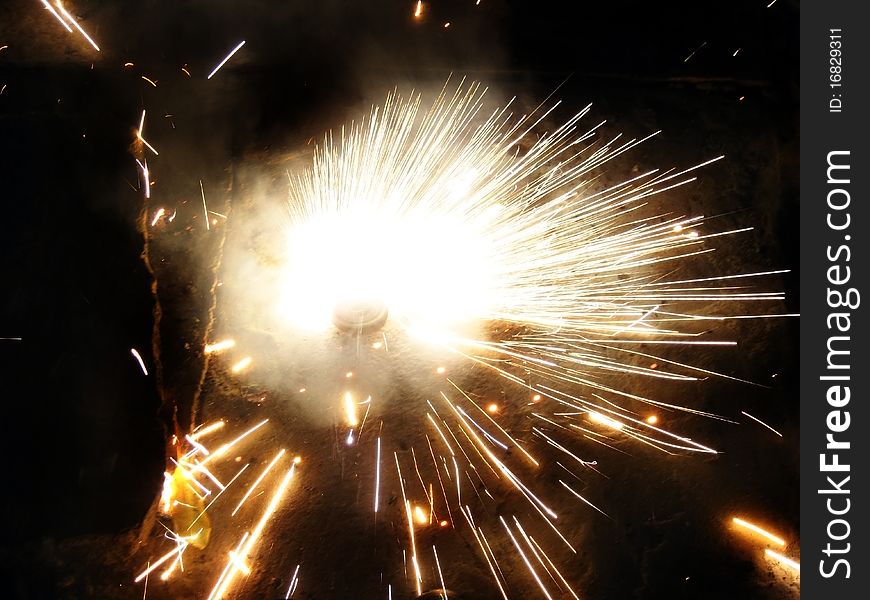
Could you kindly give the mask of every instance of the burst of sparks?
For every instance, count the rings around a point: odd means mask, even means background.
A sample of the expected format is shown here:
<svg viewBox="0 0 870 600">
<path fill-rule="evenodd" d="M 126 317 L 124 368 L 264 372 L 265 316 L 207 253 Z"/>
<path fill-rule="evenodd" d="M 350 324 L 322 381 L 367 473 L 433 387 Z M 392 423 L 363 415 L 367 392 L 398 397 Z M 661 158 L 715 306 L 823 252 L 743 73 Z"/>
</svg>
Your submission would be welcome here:
<svg viewBox="0 0 870 600">
<path fill-rule="evenodd" d="M 612 440 L 626 437 L 666 453 L 716 451 L 687 437 L 660 428 L 657 414 L 640 415 L 621 406 L 619 400 L 641 401 L 654 407 L 732 421 L 703 411 L 638 396 L 603 383 L 594 373 L 612 373 L 689 382 L 717 373 L 632 348 L 641 344 L 661 347 L 734 346 L 733 341 L 710 339 L 701 325 L 706 321 L 783 316 L 774 314 L 730 315 L 694 313 L 687 307 L 726 302 L 740 303 L 779 301 L 782 294 L 752 291 L 747 282 L 782 271 L 675 278 L 680 266 L 710 252 L 709 240 L 750 230 L 707 231 L 703 217 L 670 213 L 649 217 L 641 211 L 652 196 L 663 195 L 695 180 L 695 171 L 722 158 L 716 157 L 685 169 L 643 172 L 621 183 L 598 185 L 593 171 L 652 137 L 626 139 L 601 135 L 602 122 L 581 130 L 589 106 L 549 132 L 529 141 L 529 133 L 550 116 L 553 108 L 514 118 L 510 106 L 484 113 L 482 88 L 460 84 L 451 92 L 447 85 L 428 110 L 417 95 L 407 99 L 394 92 L 365 119 L 328 136 L 316 151 L 311 168 L 291 178 L 289 246 L 278 299 L 282 315 L 297 327 L 328 326 L 332 309 L 343 301 L 377 299 L 389 307 L 391 322 L 415 341 L 446 349 L 526 390 L 531 405 L 541 404 L 558 412 L 532 414 L 546 424 L 532 432 L 585 469 L 597 470 L 597 461 L 583 459 L 553 436 L 557 430 L 618 451 Z M 441 391 L 450 421 L 430 401 L 427 418 L 443 445 L 437 454 L 426 436 L 438 487 L 448 514 L 453 503 L 467 520 L 503 597 L 507 598 L 498 559 L 463 497 L 463 486 L 479 498 L 493 497 L 484 476 L 518 492 L 570 550 L 577 552 L 556 525 L 558 515 L 496 454 L 517 448 L 536 466 L 540 463 L 493 418 L 502 412 L 499 402 L 477 402 L 447 378 L 463 398 L 455 401 Z M 399 455 L 394 453 L 407 529 L 406 567 L 419 595 L 423 584 L 415 530 L 436 520 L 436 489 L 425 481 L 412 446 L 413 468 L 426 502 L 418 502 L 404 481 Z M 515 518 L 513 526 L 502 518 L 502 527 L 545 596 L 552 597 L 544 578 L 577 597 L 548 555 Z M 359 443 L 357 405 L 348 391 L 342 400 L 349 443 Z M 492 340 L 466 334 L 484 323 L 503 323 L 519 332 Z M 373 509 L 379 510 L 381 436 L 377 439 Z M 560 478 L 561 488 L 603 515 L 608 515 Z M 556 384 L 587 389 L 586 394 L 569 393 Z M 442 473 L 456 489 L 449 495 Z"/>
<path fill-rule="evenodd" d="M 245 45 L 245 40 L 243 40 L 226 55 L 226 56 L 210 73 L 206 78 L 210 80 L 237 52 Z"/>
<path fill-rule="evenodd" d="M 692 182 L 696 171 L 721 157 L 681 170 L 651 170 L 616 184 L 600 185 L 594 171 L 656 134 L 631 140 L 600 135 L 602 123 L 581 129 L 588 107 L 534 141 L 530 135 L 556 107 L 516 118 L 508 106 L 485 113 L 482 87 L 458 85 L 452 93 L 447 85 L 430 108 L 424 109 L 419 95 L 406 100 L 395 92 L 366 119 L 331 135 L 316 149 L 312 167 L 291 178 L 290 231 L 286 265 L 276 297 L 284 317 L 299 326 L 328 326 L 334 308 L 344 300 L 377 299 L 389 307 L 390 323 L 413 343 L 437 347 L 505 380 L 533 410 L 531 438 L 550 453 L 574 460 L 555 464 L 586 486 L 572 468 L 598 472 L 598 461 L 571 447 L 574 440 L 621 452 L 618 441 L 631 440 L 666 453 L 717 453 L 714 449 L 660 427 L 657 415 L 628 409 L 628 402 L 734 422 L 713 414 L 628 393 L 604 382 L 603 373 L 692 383 L 718 373 L 638 350 L 641 343 L 661 348 L 734 345 L 706 335 L 705 322 L 781 315 L 707 315 L 689 307 L 780 300 L 781 294 L 752 291 L 749 280 L 783 271 L 704 277 L 677 276 L 680 266 L 711 251 L 708 240 L 748 230 L 708 231 L 704 217 L 668 213 L 649 216 L 642 211 L 651 198 Z M 401 495 L 394 504 L 408 533 L 402 547 L 407 577 L 419 596 L 424 582 L 437 576 L 445 600 L 447 596 L 440 558 L 433 544 L 434 568 L 421 564 L 423 543 L 432 529 L 454 526 L 454 511 L 462 515 L 503 599 L 510 588 L 500 561 L 523 565 L 546 598 L 578 596 L 547 552 L 518 517 L 498 517 L 502 527 L 484 530 L 479 509 L 506 491 L 517 493 L 569 550 L 577 554 L 548 496 L 564 493 L 609 516 L 561 478 L 552 490 L 539 491 L 540 478 L 524 478 L 544 460 L 521 435 L 514 437 L 504 419 L 511 414 L 511 402 L 463 391 L 440 361 L 425 369 L 431 380 L 452 385 L 428 401 L 426 451 L 393 452 Z M 271 490 L 269 503 L 256 524 L 224 553 L 227 561 L 208 598 L 226 597 L 235 579 L 253 572 L 253 550 L 286 491 L 300 458 L 296 457 L 279 485 L 270 488 L 266 479 L 287 454 L 282 448 L 248 485 L 230 516 Z M 229 442 L 210 451 L 200 439 L 224 426 L 222 420 L 177 438 L 189 450 L 175 463 L 196 502 L 207 510 L 248 465 L 226 485 L 207 467 L 266 423 L 266 419 Z M 373 509 L 380 522 L 382 481 L 382 432 L 363 436 L 372 401 L 358 402 L 348 390 L 335 407 L 351 445 L 374 441 Z M 174 535 L 175 548 L 146 568 L 141 577 L 172 559 L 166 574 L 182 567 L 182 555 L 199 537 Z M 177 480 L 168 472 L 160 502 L 167 515 L 178 501 Z M 734 523 L 784 546 L 785 541 L 735 516 Z M 206 355 L 229 350 L 236 342 L 225 339 L 204 345 Z M 346 365 L 337 376 L 343 385 L 364 384 Z M 247 369 L 254 360 L 247 356 L 229 367 L 233 374 Z M 369 346 L 388 356 L 387 335 Z M 298 564 L 285 595 L 290 598 L 298 586 Z M 207 228 L 210 213 L 199 181 Z M 213 70 L 209 78 L 242 46 L 243 41 Z M 483 334 L 489 324 L 508 333 Z"/>
</svg>

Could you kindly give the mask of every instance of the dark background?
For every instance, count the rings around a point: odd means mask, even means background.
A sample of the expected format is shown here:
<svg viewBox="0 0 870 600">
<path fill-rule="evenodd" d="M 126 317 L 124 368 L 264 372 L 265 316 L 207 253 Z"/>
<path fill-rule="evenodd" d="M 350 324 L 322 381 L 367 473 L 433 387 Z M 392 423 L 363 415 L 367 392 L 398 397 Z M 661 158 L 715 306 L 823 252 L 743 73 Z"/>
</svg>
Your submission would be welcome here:
<svg viewBox="0 0 870 600">
<path fill-rule="evenodd" d="M 393 85 L 431 86 L 452 73 L 484 81 L 501 94 L 542 99 L 562 84 L 555 96 L 578 108 L 590 100 L 613 127 L 642 133 L 664 128 L 662 146 L 642 148 L 637 161 L 686 165 L 726 152 L 729 157 L 701 191 L 718 195 L 722 212 L 735 211 L 760 224 L 747 248 L 746 263 L 797 270 L 798 2 L 673 2 L 531 3 L 503 1 L 428 2 L 422 22 L 412 20 L 413 2 L 325 2 L 70 2 L 68 7 L 104 49 L 99 55 L 76 34 L 69 34 L 36 2 L 10 2 L 0 12 L 0 87 L 0 199 L 4 227 L 0 240 L 0 336 L 23 340 L 0 340 L 0 384 L 3 390 L 2 436 L 6 489 L 1 501 L 4 556 L 79 536 L 116 533 L 139 524 L 159 488 L 171 411 L 162 408 L 155 378 L 144 376 L 129 352 L 133 346 L 150 360 L 153 304 L 138 225 L 142 200 L 130 146 L 142 107 L 149 110 L 145 136 L 160 149 L 179 135 L 190 151 L 162 161 L 155 193 L 161 193 L 160 179 L 192 183 L 249 154 L 290 151 L 375 102 Z M 715 566 L 729 551 L 685 531 L 685 522 L 666 527 L 641 519 L 638 494 L 626 499 L 614 491 L 609 503 L 623 506 L 625 531 L 586 588 L 589 597 L 777 597 L 755 585 L 751 564 L 742 560 Z M 777 374 L 775 398 L 758 411 L 787 434 L 786 441 L 773 447 L 766 432 L 734 430 L 721 486 L 779 517 L 782 529 L 797 531 L 797 387 L 793 377 L 796 325 L 783 323 L 770 349 L 758 348 L 749 378 Z M 31 585 L 45 566 L 26 553 L 25 566 L 3 576 L 20 597 L 52 597 L 51 588 Z M 702 587 L 687 591 L 665 575 L 677 565 L 705 573 L 721 587 L 712 595 Z M 242 38 L 248 44 L 212 81 L 204 75 Z M 789 297 L 783 312 L 797 312 L 797 276 L 778 281 Z M 642 490 L 660 475 L 626 474 L 628 489 Z M 757 392 L 734 386 L 723 393 L 752 397 Z M 47 577 L 63 578 L 63 568 L 54 568 Z M 635 547 L 659 548 L 641 557 Z M 189 79 L 179 71 L 185 64 L 194 76 Z M 676 492 L 673 501 L 694 500 Z M 154 89 L 140 75 L 159 81 Z"/>
</svg>

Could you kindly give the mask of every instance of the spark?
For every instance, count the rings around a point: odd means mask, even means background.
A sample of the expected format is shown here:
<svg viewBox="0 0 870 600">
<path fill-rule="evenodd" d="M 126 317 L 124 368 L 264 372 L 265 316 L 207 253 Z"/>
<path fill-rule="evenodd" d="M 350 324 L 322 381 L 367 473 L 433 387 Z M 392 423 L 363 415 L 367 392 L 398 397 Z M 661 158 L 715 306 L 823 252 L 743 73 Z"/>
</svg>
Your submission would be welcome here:
<svg viewBox="0 0 870 600">
<path fill-rule="evenodd" d="M 219 420 L 209 425 L 197 427 L 190 436 L 190 439 L 197 440 L 210 434 L 218 430 L 223 428 L 225 425 L 225 421 Z"/>
<path fill-rule="evenodd" d="M 216 450 L 214 451 L 200 463 L 202 465 L 214 459 L 223 455 L 243 440 L 266 424 L 270 419 L 264 419 L 243 433 L 233 440 L 221 446 Z"/>
<path fill-rule="evenodd" d="M 593 504 L 569 486 L 563 481 L 559 479 L 559 483 L 576 497 L 606 517 L 611 518 L 609 515 Z"/>
<path fill-rule="evenodd" d="M 95 42 L 81 27 L 77 22 L 74 17 L 68 13 L 59 0 L 57 0 L 56 3 L 57 8 L 60 12 L 81 34 L 90 44 L 95 50 L 100 51 L 99 46 Z"/>
<path fill-rule="evenodd" d="M 242 372 L 248 368 L 252 363 L 253 359 L 249 356 L 241 359 L 232 366 L 231 369 L 232 372 L 237 374 Z"/>
<path fill-rule="evenodd" d="M 44 6 L 61 24 L 68 32 L 72 33 L 72 29 L 70 27 L 66 22 L 49 3 L 45 0 L 41 0 Z"/>
<path fill-rule="evenodd" d="M 540 578 L 516 539 L 510 528 L 502 516 L 498 517 L 504 527 L 514 546 L 515 547 L 530 573 L 538 584 L 541 590 L 548 600 L 554 600 Z"/>
<path fill-rule="evenodd" d="M 210 595 L 208 600 L 212 600 L 214 598 L 219 598 L 220 596 L 215 594 L 222 588 L 233 565 L 233 561 L 229 560 L 227 563 Z M 243 535 L 239 543 L 235 548 L 234 552 L 238 553 L 249 537 L 250 533 L 246 531 Z"/>
<path fill-rule="evenodd" d="M 153 563 L 149 563 L 149 566 L 138 576 L 134 579 L 134 583 L 138 583 L 165 562 L 176 555 L 184 551 L 187 545 L 183 543 L 178 545 L 172 550 Z"/>
<path fill-rule="evenodd" d="M 493 414 L 499 413 L 498 412 L 499 408 L 497 404 L 493 403 L 492 403 L 487 406 L 487 411 Z"/>
<path fill-rule="evenodd" d="M 246 558 L 251 556 L 254 545 L 258 542 L 267 523 L 278 507 L 295 473 L 295 463 L 287 472 L 273 494 L 268 505 L 251 533 L 245 537 L 235 552 L 238 557 Z M 219 579 L 209 596 L 209 600 L 216 600 L 226 595 L 238 570 L 236 567 L 225 570 L 226 575 Z M 235 567 L 232 557 L 227 565 Z"/>
<path fill-rule="evenodd" d="M 646 418 L 646 422 L 652 425 L 655 425 L 658 421 L 658 417 L 655 415 L 650 415 Z"/>
<path fill-rule="evenodd" d="M 446 368 L 442 366 L 441 366 L 436 369 L 436 373 L 440 375 L 441 374 L 445 374 L 446 372 Z"/>
<path fill-rule="evenodd" d="M 143 162 L 136 159 L 137 164 L 138 164 L 142 171 L 142 175 L 145 185 L 145 197 L 146 199 L 150 198 L 150 175 L 149 170 L 147 164 L 147 159 L 143 158 Z"/>
<path fill-rule="evenodd" d="M 418 0 L 416 4 L 415 10 L 414 13 L 414 17 L 418 19 L 422 16 L 423 8 L 423 4 L 422 0 Z"/>
<path fill-rule="evenodd" d="M 733 523 L 739 526 L 747 529 L 765 538 L 771 542 L 779 546 L 783 547 L 787 546 L 785 540 L 775 535 L 752 523 L 737 517 L 732 518 Z"/>
<path fill-rule="evenodd" d="M 688 55 L 684 60 L 683 62 L 685 63 L 689 61 L 695 54 L 697 52 L 703 48 L 705 46 L 706 46 L 707 42 L 705 41 Z"/>
<path fill-rule="evenodd" d="M 205 456 L 209 455 L 209 452 L 206 447 L 201 444 L 197 442 L 195 438 L 188 434 L 185 438 L 194 448 L 197 451 Z"/>
<path fill-rule="evenodd" d="M 249 575 L 251 571 L 250 567 L 245 560 L 234 551 L 230 551 L 228 554 L 231 561 L 234 569 L 240 572 L 244 575 Z"/>
<path fill-rule="evenodd" d="M 624 426 L 624 423 L 612 419 L 595 411 L 589 411 L 589 417 L 590 421 L 610 428 L 616 430 L 622 430 Z"/>
<path fill-rule="evenodd" d="M 297 565 L 291 578 L 291 581 L 285 596 L 285 600 L 289 600 L 294 594 L 299 581 L 298 576 L 299 570 L 301 565 Z"/>
<path fill-rule="evenodd" d="M 765 427 L 780 437 L 783 437 L 782 433 L 781 433 L 766 423 L 744 411 L 741 411 L 741 413 Z"/>
<path fill-rule="evenodd" d="M 767 6 L 767 8 L 771 8 L 776 2 L 778 0 L 772 0 Z"/>
<path fill-rule="evenodd" d="M 156 212 L 154 216 L 151 221 L 151 226 L 154 227 L 157 223 L 165 214 L 165 209 L 161 207 Z"/>
<path fill-rule="evenodd" d="M 223 493 L 245 472 L 250 465 L 250 463 L 245 464 L 218 494 L 212 499 L 192 522 L 188 527 L 189 531 L 193 526 L 201 517 L 207 513 L 212 504 L 220 498 Z"/>
<path fill-rule="evenodd" d="M 797 562 L 781 554 L 770 549 L 765 549 L 765 555 L 790 568 L 800 573 L 800 564 Z"/>
<path fill-rule="evenodd" d="M 543 550 L 535 539 L 531 536 L 527 536 L 528 539 L 547 561 L 551 567 L 556 573 L 564 585 L 575 599 L 575 600 L 579 600 L 579 597 L 559 571 L 556 566 Z M 521 533 L 526 536 L 525 532 L 520 528 Z M 517 522 L 518 527 L 520 527 L 518 521 Z"/>
<path fill-rule="evenodd" d="M 149 374 L 144 362 L 140 354 L 135 348 L 131 348 L 131 353 L 138 363 L 144 375 L 148 375 Z"/>
<path fill-rule="evenodd" d="M 232 512 L 230 516 L 235 516 L 253 492 L 286 452 L 286 449 L 281 449 L 277 454 L 256 479 L 249 487 L 247 491 L 243 497 Z"/>
<path fill-rule="evenodd" d="M 226 57 L 215 67 L 207 77 L 207 79 L 211 79 L 224 65 L 234 54 L 244 46 L 246 40 L 242 40 L 236 47 L 232 49 Z"/>
<path fill-rule="evenodd" d="M 376 462 L 375 483 L 374 506 L 374 512 L 377 513 L 379 509 L 379 499 L 380 477 L 381 451 L 381 438 L 378 436 L 376 447 Z"/>
<path fill-rule="evenodd" d="M 142 79 L 151 85 L 156 88 L 157 87 L 157 83 L 149 78 L 143 75 L 144 76 L 140 76 Z"/>
<path fill-rule="evenodd" d="M 207 230 L 210 230 L 209 218 L 208 213 L 209 212 L 207 207 L 206 202 L 202 180 L 199 180 L 199 183 L 201 191 L 201 195 Z"/>
<path fill-rule="evenodd" d="M 435 546 L 433 545 L 432 549 L 435 558 L 436 566 L 440 581 L 441 585 L 441 589 L 443 592 L 443 600 L 448 600 L 448 596 L 446 587 L 444 581 L 444 579 L 440 564 Z"/>
<path fill-rule="evenodd" d="M 219 353 L 232 348 L 235 347 L 236 343 L 234 339 L 226 339 L 207 344 L 204 348 L 204 353 L 207 354 Z"/>
<path fill-rule="evenodd" d="M 417 558 L 416 549 L 416 539 L 414 530 L 411 503 L 407 498 L 399 461 L 398 454 L 394 451 L 394 457 L 404 505 L 408 529 L 411 554 L 411 559 L 415 572 L 415 583 L 418 596 L 422 594 L 422 576 Z"/>
</svg>

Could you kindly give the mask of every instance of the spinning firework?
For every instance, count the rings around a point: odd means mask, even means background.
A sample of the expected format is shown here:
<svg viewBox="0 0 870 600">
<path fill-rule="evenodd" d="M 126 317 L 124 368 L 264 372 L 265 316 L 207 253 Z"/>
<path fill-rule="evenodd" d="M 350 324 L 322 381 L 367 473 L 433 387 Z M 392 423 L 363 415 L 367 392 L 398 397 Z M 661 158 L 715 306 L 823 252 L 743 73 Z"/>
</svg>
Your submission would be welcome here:
<svg viewBox="0 0 870 600">
<path fill-rule="evenodd" d="M 454 529 L 476 548 L 499 597 L 527 597 L 531 588 L 546 598 L 578 596 L 559 559 L 577 552 L 571 533 L 561 530 L 554 495 L 601 519 L 608 513 L 583 495 L 577 472 L 597 471 L 597 461 L 581 457 L 591 443 L 614 448 L 630 439 L 667 453 L 716 453 L 715 449 L 659 425 L 657 416 L 641 414 L 643 405 L 721 418 L 694 408 L 643 397 L 613 383 L 627 376 L 691 382 L 714 373 L 643 349 L 639 345 L 665 346 L 732 345 L 732 341 L 707 339 L 706 322 L 775 315 L 710 314 L 710 308 L 781 300 L 781 294 L 751 291 L 745 281 L 781 271 L 682 276 L 696 258 L 712 251 L 707 240 L 747 230 L 705 232 L 704 217 L 666 213 L 650 215 L 649 199 L 694 181 L 693 171 L 719 158 L 686 169 L 640 173 L 616 184 L 604 184 L 600 167 L 648 139 L 601 138 L 602 123 L 584 127 L 588 106 L 549 133 L 538 134 L 557 105 L 518 117 L 508 105 L 485 113 L 483 88 L 474 83 L 444 87 L 428 109 L 418 95 L 406 98 L 394 92 L 365 119 L 328 135 L 307 169 L 290 177 L 289 224 L 281 261 L 257 273 L 259 302 L 274 302 L 267 327 L 284 337 L 329 339 L 334 325 L 359 347 L 405 361 L 409 354 L 390 350 L 391 343 L 426 356 L 454 356 L 501 379 L 509 391 L 503 403 L 488 402 L 440 366 L 418 385 L 420 434 L 407 451 L 390 441 L 391 424 L 375 390 L 347 364 L 342 393 L 320 399 L 335 406 L 342 443 L 374 457 L 367 486 L 376 520 L 386 511 L 405 528 L 402 550 L 405 581 L 384 582 L 383 597 L 392 597 L 394 588 L 451 596 L 432 531 Z M 249 551 L 290 482 L 264 472 L 248 486 L 280 485 L 253 535 L 233 542 L 228 563 L 211 595 L 222 597 L 237 573 L 249 574 L 254 556 Z M 176 486 L 196 477 L 206 452 L 188 437 L 189 446 L 172 480 Z M 563 470 L 546 490 L 530 478 L 547 463 Z M 188 525 L 175 533 L 175 561 L 197 539 Z M 205 347 L 209 353 L 232 349 L 237 343 L 225 340 Z M 258 359 L 246 356 L 231 369 L 237 375 Z M 222 509 L 216 504 L 209 522 L 214 530 Z M 502 500 L 508 494 L 526 502 L 521 508 Z M 526 583 L 515 581 L 521 568 L 529 574 Z M 386 503 L 388 485 L 399 493 Z M 290 589 L 299 585 L 297 566 Z M 173 513 L 170 492 L 165 512 Z"/>
<path fill-rule="evenodd" d="M 428 110 L 422 110 L 419 96 L 406 100 L 394 93 L 364 121 L 327 136 L 308 170 L 291 180 L 289 245 L 278 310 L 296 326 L 322 329 L 351 308 L 381 316 L 386 314 L 410 336 L 469 356 L 484 353 L 552 377 L 601 389 L 587 375 L 599 369 L 681 380 L 706 371 L 658 358 L 679 370 L 633 368 L 619 357 L 642 355 L 630 348 L 638 344 L 730 345 L 734 342 L 702 340 L 695 323 L 744 317 L 705 313 L 712 302 L 781 300 L 781 294 L 746 290 L 738 280 L 784 272 L 776 271 L 682 279 L 676 276 L 687 259 L 711 252 L 708 239 L 744 232 L 751 228 L 702 234 L 703 217 L 669 214 L 643 215 L 648 198 L 694 181 L 689 173 L 720 158 L 680 171 L 650 171 L 596 191 L 596 169 L 646 140 L 599 139 L 598 130 L 604 122 L 585 130 L 580 126 L 589 106 L 552 132 L 534 138 L 533 131 L 558 104 L 538 115 L 514 117 L 507 106 L 482 117 L 484 90 L 475 84 L 450 91 L 446 86 Z M 486 338 L 462 335 L 491 323 L 507 324 L 512 335 Z M 680 449 L 712 451 L 693 442 Z M 612 407 L 599 407 L 604 414 L 620 416 Z M 648 423 L 636 423 L 641 430 L 658 431 Z"/>
</svg>

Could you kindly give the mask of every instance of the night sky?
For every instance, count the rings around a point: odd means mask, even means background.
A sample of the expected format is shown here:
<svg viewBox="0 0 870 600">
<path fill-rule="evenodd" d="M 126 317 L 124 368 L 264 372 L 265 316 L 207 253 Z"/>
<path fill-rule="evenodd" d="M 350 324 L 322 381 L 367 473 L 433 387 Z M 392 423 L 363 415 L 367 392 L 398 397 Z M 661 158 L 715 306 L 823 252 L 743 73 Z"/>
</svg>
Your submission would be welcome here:
<svg viewBox="0 0 870 600">
<path fill-rule="evenodd" d="M 203 2 L 69 0 L 66 6 L 101 46 L 99 54 L 76 33 L 68 34 L 38 1 L 17 0 L 0 6 L 0 194 L 4 228 L 0 243 L 0 381 L 3 387 L 2 441 L 7 492 L 1 496 L 0 596 L 10 598 L 139 598 L 143 589 L 130 585 L 145 559 L 128 543 L 160 493 L 170 435 L 189 426 L 192 382 L 203 356 L 189 350 L 208 317 L 211 282 L 201 256 L 212 250 L 195 215 L 201 182 L 216 206 L 244 184 L 243 165 L 308 155 L 310 139 L 367 111 L 395 86 L 430 92 L 451 76 L 489 84 L 495 101 L 516 95 L 521 106 L 533 106 L 554 92 L 570 113 L 590 102 L 612 130 L 639 136 L 662 128 L 661 139 L 636 151 L 625 167 L 690 165 L 723 153 L 727 159 L 705 171 L 680 210 L 709 212 L 733 227 L 755 226 L 755 230 L 712 261 L 726 270 L 792 269 L 765 284 L 787 295 L 777 313 L 797 313 L 798 2 L 794 1 L 650 2 L 550 3 L 497 0 L 430 0 L 418 21 L 411 1 Z M 727 329 L 743 346 L 695 358 L 708 367 L 761 385 L 712 378 L 696 398 L 704 410 L 739 415 L 741 409 L 763 416 L 784 435 L 781 440 L 757 425 L 725 426 L 713 421 L 692 421 L 692 433 L 723 451 L 715 458 L 659 459 L 646 452 L 611 456 L 597 499 L 615 518 L 586 525 L 580 558 L 567 569 L 583 598 L 795 598 L 793 586 L 753 557 L 757 551 L 721 524 L 735 512 L 760 515 L 792 540 L 799 539 L 798 472 L 797 319 L 784 319 Z M 150 269 L 142 258 L 146 211 L 134 156 L 135 131 L 142 110 L 147 108 L 146 138 L 162 152 L 154 161 L 155 197 L 180 207 L 176 234 L 151 255 Z M 384 592 L 318 579 L 312 572 L 297 598 L 386 598 Z M 211 374 L 204 389 L 239 396 L 273 390 L 266 378 L 227 392 Z M 164 298 L 160 339 L 154 336 L 153 271 Z M 247 44 L 212 80 L 205 76 L 241 39 Z M 471 576 L 456 598 L 498 598 L 476 588 Z M 146 378 L 129 350 L 137 348 L 151 368 Z M 153 374 L 155 348 L 166 370 L 161 383 Z M 170 588 L 153 587 L 148 598 L 176 598 Z M 340 555 L 322 559 L 342 579 Z M 360 545 L 352 540 L 334 540 L 336 547 Z M 407 585 L 392 597 L 411 598 Z M 269 597 L 263 588 L 247 597 Z"/>
</svg>

